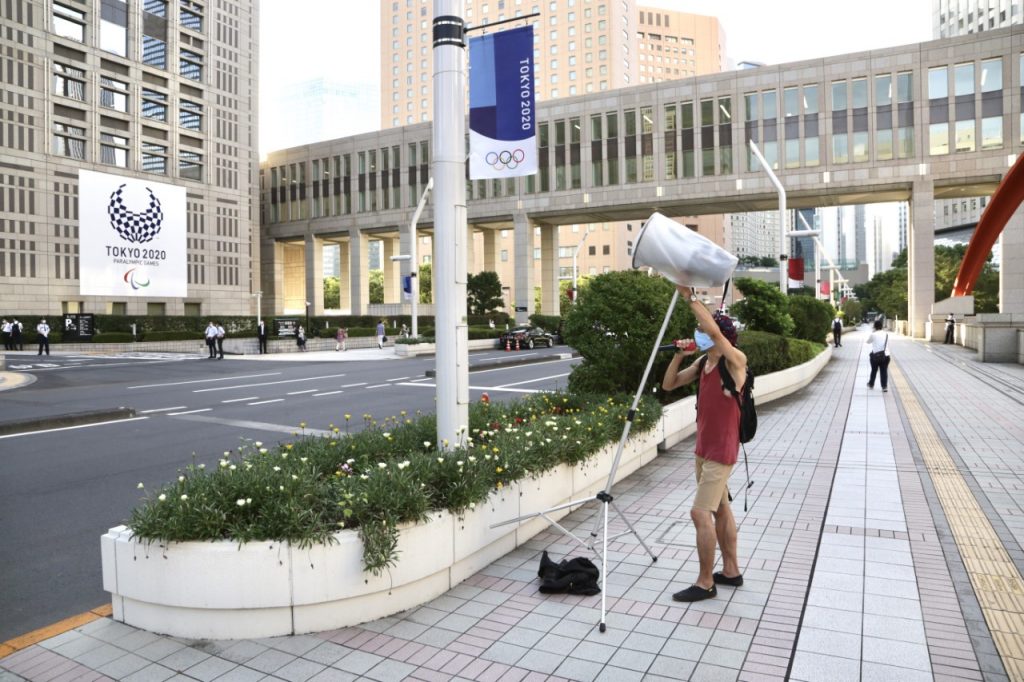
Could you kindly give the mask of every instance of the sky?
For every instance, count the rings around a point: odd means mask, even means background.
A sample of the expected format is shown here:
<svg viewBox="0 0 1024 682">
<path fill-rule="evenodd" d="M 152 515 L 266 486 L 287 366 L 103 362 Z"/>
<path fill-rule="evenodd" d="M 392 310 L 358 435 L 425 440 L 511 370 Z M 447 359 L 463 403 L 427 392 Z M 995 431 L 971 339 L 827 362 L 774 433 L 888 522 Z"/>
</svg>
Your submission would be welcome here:
<svg viewBox="0 0 1024 682">
<path fill-rule="evenodd" d="M 282 125 L 280 111 L 272 105 L 283 101 L 282 93 L 293 83 L 325 76 L 361 91 L 362 101 L 337 122 L 336 137 L 377 129 L 379 122 L 379 94 L 380 52 L 379 3 L 373 0 L 261 0 L 260 94 L 262 125 L 260 146 L 262 153 L 274 148 L 275 128 Z M 639 0 L 642 5 L 718 16 L 726 33 L 727 56 L 734 61 L 757 61 L 769 64 L 815 58 L 924 41 L 931 39 L 931 0 L 672 0 Z"/>
</svg>

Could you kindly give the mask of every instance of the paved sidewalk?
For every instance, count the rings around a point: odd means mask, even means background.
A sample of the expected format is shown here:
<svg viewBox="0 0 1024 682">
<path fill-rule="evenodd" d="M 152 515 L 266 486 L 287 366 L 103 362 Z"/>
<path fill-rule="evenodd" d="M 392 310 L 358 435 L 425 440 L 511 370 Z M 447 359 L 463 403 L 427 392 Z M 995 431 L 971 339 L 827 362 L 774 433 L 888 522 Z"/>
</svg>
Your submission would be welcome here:
<svg viewBox="0 0 1024 682">
<path fill-rule="evenodd" d="M 759 408 L 760 430 L 748 451 L 753 488 L 744 514 L 742 494 L 735 502 L 744 587 L 719 589 L 719 598 L 689 605 L 672 602 L 670 594 L 692 582 L 698 567 L 688 510 L 694 493 L 692 438 L 665 453 L 615 488 L 616 501 L 660 557 L 655 564 L 629 534 L 611 544 L 608 580 L 608 632 L 598 633 L 600 597 L 547 596 L 537 593 L 536 568 L 543 548 L 556 559 L 581 552 L 560 533 L 549 529 L 427 605 L 357 627 L 302 636 L 236 641 L 192 641 L 158 636 L 103 618 L 0 658 L 0 681 L 26 680 L 450 680 L 927 680 L 1024 679 L 1024 591 L 1019 574 L 1024 567 L 1023 366 L 977 364 L 971 351 L 892 337 L 893 369 L 888 393 L 868 390 L 865 333 L 850 332 L 816 381 L 799 393 Z M 589 531 L 600 509 L 588 504 L 561 523 Z M 732 487 L 742 491 L 744 472 L 738 465 Z"/>
</svg>

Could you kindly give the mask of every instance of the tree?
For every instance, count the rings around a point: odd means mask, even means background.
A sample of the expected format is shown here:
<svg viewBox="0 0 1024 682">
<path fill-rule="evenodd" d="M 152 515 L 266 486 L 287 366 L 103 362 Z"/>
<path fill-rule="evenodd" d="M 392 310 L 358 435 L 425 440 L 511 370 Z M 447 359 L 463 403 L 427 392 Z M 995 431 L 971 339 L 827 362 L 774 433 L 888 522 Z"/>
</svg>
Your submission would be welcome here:
<svg viewBox="0 0 1024 682">
<path fill-rule="evenodd" d="M 804 295 L 790 295 L 788 299 L 788 312 L 794 323 L 793 337 L 819 343 L 824 341 L 830 328 L 834 312 L 832 305 L 827 302 L 818 300 L 812 296 Z"/>
<path fill-rule="evenodd" d="M 324 309 L 336 309 L 340 308 L 340 292 L 339 279 L 336 277 L 324 277 L 323 283 Z"/>
<path fill-rule="evenodd" d="M 749 255 L 739 257 L 739 265 L 746 267 L 777 267 L 779 263 L 775 258 L 768 256 L 756 256 Z"/>
<path fill-rule="evenodd" d="M 427 304 L 432 303 L 432 267 L 430 263 L 422 263 L 417 272 L 417 278 L 419 281 L 419 303 L 423 303 Z"/>
<path fill-rule="evenodd" d="M 467 283 L 467 302 L 470 314 L 484 315 L 503 308 L 502 286 L 497 273 L 490 271 L 484 271 L 469 276 Z"/>
<path fill-rule="evenodd" d="M 582 291 L 575 305 L 568 309 L 564 318 L 563 335 L 564 341 L 580 352 L 583 360 L 572 372 L 569 379 L 569 390 L 599 393 L 635 392 L 672 297 L 674 286 L 662 277 L 650 277 L 646 273 L 631 270 L 606 273 L 593 277 Z M 695 319 L 688 305 L 680 303 L 676 307 L 662 342 L 670 343 L 672 339 L 692 337 L 695 324 Z M 660 353 L 648 378 L 648 389 L 659 385 L 671 358 L 669 353 Z"/>
<path fill-rule="evenodd" d="M 840 305 L 845 324 L 859 323 L 863 316 L 864 310 L 863 306 L 860 301 L 849 298 Z"/>
<path fill-rule="evenodd" d="M 378 269 L 369 270 L 369 303 L 374 304 L 380 304 L 384 302 L 384 288 L 383 271 Z"/>
<path fill-rule="evenodd" d="M 785 336 L 791 336 L 795 324 L 789 312 L 787 296 L 780 291 L 776 285 L 750 278 L 736 278 L 733 283 L 745 298 L 732 304 L 729 309 L 750 329 L 769 332 Z"/>
</svg>

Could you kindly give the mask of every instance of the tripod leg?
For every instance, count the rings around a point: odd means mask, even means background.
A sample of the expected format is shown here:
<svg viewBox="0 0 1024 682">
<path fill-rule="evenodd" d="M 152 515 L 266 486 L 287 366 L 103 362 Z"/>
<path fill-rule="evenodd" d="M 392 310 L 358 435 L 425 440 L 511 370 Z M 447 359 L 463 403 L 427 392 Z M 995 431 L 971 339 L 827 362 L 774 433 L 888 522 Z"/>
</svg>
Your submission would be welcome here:
<svg viewBox="0 0 1024 682">
<path fill-rule="evenodd" d="M 603 634 L 606 630 L 606 606 L 607 584 L 607 567 L 608 545 L 608 512 L 610 501 L 604 501 L 602 506 L 603 508 L 603 523 L 604 527 L 603 534 L 602 573 L 601 608 L 601 619 L 599 627 L 599 631 Z"/>
<path fill-rule="evenodd" d="M 656 562 L 658 558 L 644 541 L 642 537 L 637 531 L 624 513 L 615 506 L 614 502 L 610 502 L 616 513 L 627 526 L 629 530 L 635 537 L 652 559 L 652 562 Z M 606 535 L 607 533 L 607 526 L 606 528 Z"/>
</svg>

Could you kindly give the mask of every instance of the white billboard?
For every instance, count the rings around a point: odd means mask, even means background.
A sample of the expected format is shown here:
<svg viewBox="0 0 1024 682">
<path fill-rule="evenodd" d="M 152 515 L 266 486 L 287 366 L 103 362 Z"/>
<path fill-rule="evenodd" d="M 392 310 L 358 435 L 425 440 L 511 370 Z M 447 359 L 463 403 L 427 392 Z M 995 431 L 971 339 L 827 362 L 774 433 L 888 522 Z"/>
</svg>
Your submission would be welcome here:
<svg viewBox="0 0 1024 682">
<path fill-rule="evenodd" d="M 81 294 L 126 297 L 185 297 L 187 293 L 186 189 L 154 181 L 79 170 L 79 249 Z"/>
</svg>

